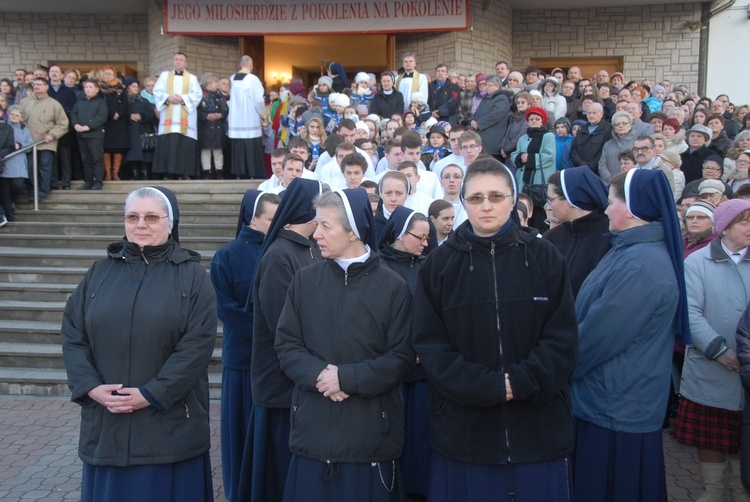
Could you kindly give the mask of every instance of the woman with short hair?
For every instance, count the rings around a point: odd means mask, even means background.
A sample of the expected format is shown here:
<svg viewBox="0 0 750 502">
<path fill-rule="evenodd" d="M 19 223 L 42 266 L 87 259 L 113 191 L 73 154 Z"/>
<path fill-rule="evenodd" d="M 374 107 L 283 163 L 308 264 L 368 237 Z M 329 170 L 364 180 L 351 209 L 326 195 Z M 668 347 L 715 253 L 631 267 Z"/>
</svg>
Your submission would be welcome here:
<svg viewBox="0 0 750 502">
<path fill-rule="evenodd" d="M 463 201 L 469 217 L 446 243 L 432 252 L 420 270 L 414 306 L 414 345 L 432 388 L 430 426 L 432 453 L 428 499 L 432 502 L 502 500 L 567 500 L 569 492 L 567 456 L 573 448 L 573 427 L 566 385 L 574 365 L 577 338 L 573 299 L 563 258 L 551 244 L 518 227 L 511 218 L 518 193 L 513 176 L 505 166 L 492 158 L 478 159 L 468 167 L 463 186 Z"/>
<path fill-rule="evenodd" d="M 599 175 L 606 184 L 612 177 L 620 172 L 620 167 L 618 159 L 618 155 L 622 152 L 632 150 L 637 134 L 632 128 L 632 117 L 627 111 L 621 111 L 615 113 L 612 117 L 612 137 L 604 144 L 599 162 Z"/>
<path fill-rule="evenodd" d="M 314 236 L 325 260 L 298 271 L 290 285 L 276 334 L 276 349 L 282 369 L 294 383 L 289 444 L 292 456 L 283 500 L 311 502 L 337 500 L 398 501 L 403 499 L 403 484 L 398 467 L 404 440 L 401 382 L 413 365 L 415 356 L 410 344 L 411 296 L 406 283 L 384 264 L 377 253 L 372 214 L 366 190 L 357 188 L 323 194 L 315 202 L 317 227 Z"/>
</svg>

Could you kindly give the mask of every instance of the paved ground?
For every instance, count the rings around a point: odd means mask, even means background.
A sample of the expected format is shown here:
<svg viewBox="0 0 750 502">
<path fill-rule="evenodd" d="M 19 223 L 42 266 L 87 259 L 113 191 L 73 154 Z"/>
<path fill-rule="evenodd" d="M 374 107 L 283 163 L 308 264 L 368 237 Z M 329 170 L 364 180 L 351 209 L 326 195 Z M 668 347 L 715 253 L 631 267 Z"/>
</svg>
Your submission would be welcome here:
<svg viewBox="0 0 750 502">
<path fill-rule="evenodd" d="M 77 455 L 77 444 L 79 421 L 79 407 L 64 398 L 52 398 L 0 396 L 0 500 L 7 502 L 43 501 L 50 502 L 79 499 L 81 463 Z M 696 456 L 693 450 L 681 446 L 665 434 L 664 442 L 669 500 L 683 502 L 694 501 L 701 492 Z M 224 502 L 219 451 L 219 402 L 211 402 L 212 461 L 216 502 Z"/>
</svg>

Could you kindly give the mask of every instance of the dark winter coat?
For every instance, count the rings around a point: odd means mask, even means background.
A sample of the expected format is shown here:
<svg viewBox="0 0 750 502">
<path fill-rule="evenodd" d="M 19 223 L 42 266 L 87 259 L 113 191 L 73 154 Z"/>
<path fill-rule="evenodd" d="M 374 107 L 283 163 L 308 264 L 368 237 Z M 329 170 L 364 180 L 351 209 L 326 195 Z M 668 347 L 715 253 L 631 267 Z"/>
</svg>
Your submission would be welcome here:
<svg viewBox="0 0 750 502">
<path fill-rule="evenodd" d="M 221 247 L 215 254 L 212 260 L 210 277 L 216 293 L 218 317 L 223 322 L 222 351 L 222 363 L 224 368 L 247 371 L 251 369 L 253 313 L 245 310 L 245 305 L 254 277 L 258 257 L 265 234 L 244 225 L 237 238 Z"/>
<path fill-rule="evenodd" d="M 145 162 L 149 163 L 153 161 L 154 151 L 145 151 L 142 149 L 141 136 L 144 134 L 153 134 L 157 132 L 159 119 L 156 115 L 154 105 L 149 102 L 139 95 L 134 96 L 130 96 L 129 107 L 128 123 L 130 142 L 130 148 L 127 153 L 125 162 Z M 138 114 L 142 117 L 138 123 L 130 119 L 130 114 Z"/>
<path fill-rule="evenodd" d="M 686 184 L 698 179 L 702 178 L 702 165 L 706 158 L 715 154 L 714 152 L 704 145 L 700 148 L 696 150 L 689 148 L 680 155 L 681 157 L 682 163 L 680 168 L 684 174 Z"/>
<path fill-rule="evenodd" d="M 588 125 L 580 129 L 575 138 L 571 147 L 571 157 L 574 166 L 588 166 L 594 173 L 599 174 L 598 167 L 599 161 L 602 154 L 604 144 L 611 139 L 612 129 L 611 125 L 601 120 L 593 133 L 590 133 Z"/>
<path fill-rule="evenodd" d="M 563 256 L 567 263 L 572 290 L 575 297 L 584 281 L 611 247 L 611 243 L 605 236 L 609 231 L 609 219 L 602 212 L 593 211 L 587 215 L 569 222 L 564 222 L 544 233 L 543 238 L 553 244 Z"/>
<path fill-rule="evenodd" d="M 221 148 L 223 137 L 226 131 L 228 111 L 228 104 L 221 91 L 208 91 L 203 89 L 203 98 L 197 109 L 198 119 L 198 140 L 199 148 Z M 207 117 L 209 113 L 221 113 L 223 118 L 213 121 L 208 121 Z"/>
<path fill-rule="evenodd" d="M 104 127 L 108 118 L 108 111 L 106 102 L 101 95 L 97 95 L 90 99 L 84 98 L 76 103 L 71 112 L 71 125 L 70 129 L 75 132 L 78 138 L 83 139 L 104 139 L 105 135 L 105 131 Z M 89 126 L 90 130 L 85 132 L 76 132 L 73 126 L 77 124 L 84 126 Z"/>
<path fill-rule="evenodd" d="M 437 81 L 431 82 L 428 87 L 428 106 L 431 111 L 437 111 L 439 115 L 437 121 L 446 121 L 453 125 L 457 124 L 458 120 L 458 114 L 461 102 L 460 97 L 461 92 L 459 86 L 446 80 L 440 89 L 437 88 Z"/>
<path fill-rule="evenodd" d="M 478 127 L 477 131 L 482 139 L 482 153 L 486 153 L 492 155 L 498 153 L 500 149 L 500 145 L 507 129 L 511 102 L 508 91 L 499 90 L 492 94 L 488 94 L 481 102 L 474 113 L 473 119 L 477 122 Z"/>
<path fill-rule="evenodd" d="M 275 240 L 263 256 L 253 281 L 253 343 L 251 371 L 252 391 L 254 402 L 266 408 L 289 408 L 292 403 L 292 392 L 294 384 L 280 367 L 274 346 L 277 325 L 286 299 L 287 291 L 297 271 L 322 259 L 319 249 L 312 241 L 290 230 L 282 229 Z"/>
<path fill-rule="evenodd" d="M 380 248 L 380 255 L 382 260 L 385 265 L 401 277 L 406 283 L 412 296 L 416 290 L 418 279 L 418 272 L 426 257 L 425 255 L 419 256 L 395 249 L 390 243 Z M 428 377 L 421 365 L 417 365 L 404 380 L 407 382 L 412 382 L 420 380 L 424 380 Z"/>
<path fill-rule="evenodd" d="M 15 151 L 15 140 L 14 138 L 15 134 L 13 129 L 8 123 L 1 119 L 0 120 L 0 159 L 3 159 L 7 155 Z M 5 168 L 4 161 L 0 160 L 0 173 L 2 173 Z"/>
<path fill-rule="evenodd" d="M 415 356 L 410 344 L 411 296 L 404 281 L 382 263 L 375 252 L 363 263 L 352 263 L 346 272 L 332 259 L 299 270 L 290 286 L 276 336 L 276 348 L 283 371 L 295 382 L 290 419 L 290 448 L 295 454 L 325 462 L 362 463 L 394 460 L 401 455 L 404 440 L 402 380 L 414 364 Z M 337 365 L 341 391 L 351 396 L 342 402 L 334 402 L 316 389 L 316 379 L 328 364 Z"/>
<path fill-rule="evenodd" d="M 573 449 L 573 427 L 567 382 L 573 370 L 577 345 L 577 327 L 572 294 L 564 260 L 554 246 L 511 224 L 505 233 L 489 238 L 480 238 L 471 231 L 469 223 L 465 221 L 451 237 L 430 255 L 420 270 L 413 317 L 414 345 L 432 385 L 430 409 L 432 447 L 443 456 L 464 463 L 497 465 L 546 461 L 563 457 Z M 508 373 L 514 400 L 506 402 L 505 373 Z"/>
<path fill-rule="evenodd" d="M 108 257 L 93 264 L 66 304 L 61 332 L 64 358 L 72 400 L 82 406 L 79 451 L 80 458 L 89 464 L 101 466 L 119 466 L 174 463 L 200 456 L 210 449 L 208 365 L 214 348 L 217 324 L 214 292 L 198 254 L 184 249 L 170 238 L 164 245 L 144 248 L 143 253 L 136 244 L 125 241 L 111 244 L 107 249 Z M 138 387 L 152 405 L 132 413 L 112 414 L 88 396 L 88 392 L 100 385 L 119 383 L 131 387 Z"/>
<path fill-rule="evenodd" d="M 471 109 L 472 108 L 473 100 L 476 94 L 476 90 L 473 91 L 469 90 L 462 90 L 461 92 L 460 105 L 458 117 L 458 120 L 460 124 L 465 126 L 469 126 L 471 121 L 473 117 Z"/>
<path fill-rule="evenodd" d="M 130 148 L 130 135 L 128 125 L 130 121 L 127 95 L 124 91 L 121 93 L 113 92 L 109 94 L 102 93 L 106 102 L 108 111 L 108 119 L 105 125 L 105 133 L 104 148 L 105 152 L 123 152 Z M 114 118 L 117 114 L 117 119 Z"/>
<path fill-rule="evenodd" d="M 733 146 L 733 142 L 727 135 L 726 131 L 722 130 L 717 138 L 712 138 L 710 145 L 707 147 L 712 150 L 722 157 L 722 158 L 726 156 L 726 152 Z"/>
<path fill-rule="evenodd" d="M 394 89 L 390 95 L 386 95 L 382 91 L 377 93 L 370 101 L 369 108 L 369 113 L 378 115 L 384 118 L 390 118 L 392 115 L 397 114 L 402 115 L 404 110 L 404 99 L 402 93 Z"/>
</svg>

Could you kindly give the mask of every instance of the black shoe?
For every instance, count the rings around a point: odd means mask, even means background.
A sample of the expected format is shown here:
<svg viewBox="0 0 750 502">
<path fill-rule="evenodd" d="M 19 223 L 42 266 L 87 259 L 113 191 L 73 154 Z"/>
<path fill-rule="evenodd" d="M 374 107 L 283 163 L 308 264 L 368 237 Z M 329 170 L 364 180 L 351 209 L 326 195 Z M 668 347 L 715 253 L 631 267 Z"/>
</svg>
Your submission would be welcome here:
<svg viewBox="0 0 750 502">
<path fill-rule="evenodd" d="M 224 175 L 223 170 L 217 170 L 215 173 L 214 179 L 218 180 L 222 180 L 224 179 Z"/>
<path fill-rule="evenodd" d="M 71 187 L 69 186 L 63 186 L 63 188 L 61 189 L 66 190 L 71 190 Z"/>
<path fill-rule="evenodd" d="M 93 185 L 86 183 L 85 184 L 79 187 L 77 187 L 77 190 L 91 190 Z"/>
<path fill-rule="evenodd" d="M 56 190 L 60 189 L 60 188 L 59 184 L 51 184 L 50 186 L 50 190 Z"/>
<path fill-rule="evenodd" d="M 95 190 L 99 191 L 102 190 L 102 185 L 100 184 L 96 184 L 98 185 L 93 185 L 91 188 L 91 190 Z"/>
</svg>

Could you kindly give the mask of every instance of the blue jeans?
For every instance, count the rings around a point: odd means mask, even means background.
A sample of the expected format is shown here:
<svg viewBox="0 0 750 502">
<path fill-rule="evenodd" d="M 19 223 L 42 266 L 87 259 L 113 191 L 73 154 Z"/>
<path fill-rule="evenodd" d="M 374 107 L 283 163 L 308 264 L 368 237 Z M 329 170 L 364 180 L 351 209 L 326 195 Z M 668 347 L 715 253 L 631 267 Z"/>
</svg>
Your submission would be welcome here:
<svg viewBox="0 0 750 502">
<path fill-rule="evenodd" d="M 55 166 L 55 151 L 43 150 L 37 152 L 39 176 L 39 198 L 42 199 L 46 198 L 50 190 L 50 185 L 53 166 Z M 29 162 L 29 196 L 33 198 L 33 163 Z"/>
</svg>

